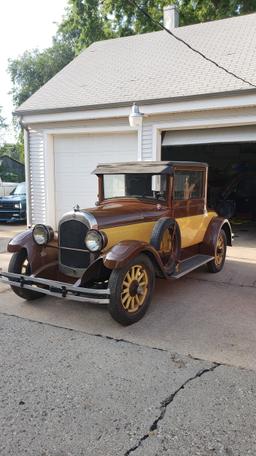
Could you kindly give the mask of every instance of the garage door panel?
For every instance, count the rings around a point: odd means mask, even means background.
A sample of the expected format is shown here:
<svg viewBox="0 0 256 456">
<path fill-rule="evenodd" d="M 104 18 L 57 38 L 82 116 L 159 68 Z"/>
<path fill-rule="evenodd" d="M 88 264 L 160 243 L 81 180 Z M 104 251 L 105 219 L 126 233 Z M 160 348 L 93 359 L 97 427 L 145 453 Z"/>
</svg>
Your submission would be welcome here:
<svg viewBox="0 0 256 456">
<path fill-rule="evenodd" d="M 137 134 L 134 132 L 130 133 L 126 133 L 95 135 L 60 135 L 54 137 L 54 155 L 55 177 L 55 196 L 56 216 L 57 222 L 65 212 L 72 210 L 77 203 L 84 208 L 94 206 L 97 196 L 97 176 L 90 174 L 96 167 L 98 163 L 107 162 L 132 161 L 137 159 Z"/>
</svg>

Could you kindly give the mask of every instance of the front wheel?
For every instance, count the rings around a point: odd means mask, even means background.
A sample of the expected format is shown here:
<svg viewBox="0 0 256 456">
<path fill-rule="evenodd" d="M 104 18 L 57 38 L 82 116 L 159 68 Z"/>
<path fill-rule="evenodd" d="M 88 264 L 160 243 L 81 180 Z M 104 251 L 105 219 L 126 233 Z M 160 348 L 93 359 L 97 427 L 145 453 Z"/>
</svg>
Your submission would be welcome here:
<svg viewBox="0 0 256 456">
<path fill-rule="evenodd" d="M 112 318 L 123 325 L 130 325 L 140 320 L 144 315 L 151 301 L 155 282 L 155 272 L 151 261 L 146 255 L 141 254 L 129 262 L 127 265 L 120 269 L 116 269 L 112 271 L 109 281 L 110 297 L 110 301 L 108 308 Z"/>
<path fill-rule="evenodd" d="M 30 265 L 28 261 L 27 254 L 26 250 L 22 250 L 13 254 L 9 263 L 8 272 L 26 275 L 31 275 L 31 270 Z M 45 296 L 43 293 L 37 292 L 29 289 L 12 286 L 11 287 L 15 294 L 24 299 L 29 300 L 33 300 Z"/>
<path fill-rule="evenodd" d="M 213 260 L 208 263 L 207 264 L 208 271 L 212 273 L 216 273 L 221 271 L 224 265 L 226 256 L 227 244 L 227 240 L 226 235 L 224 230 L 221 230 L 218 236 L 215 248 L 215 256 Z"/>
</svg>

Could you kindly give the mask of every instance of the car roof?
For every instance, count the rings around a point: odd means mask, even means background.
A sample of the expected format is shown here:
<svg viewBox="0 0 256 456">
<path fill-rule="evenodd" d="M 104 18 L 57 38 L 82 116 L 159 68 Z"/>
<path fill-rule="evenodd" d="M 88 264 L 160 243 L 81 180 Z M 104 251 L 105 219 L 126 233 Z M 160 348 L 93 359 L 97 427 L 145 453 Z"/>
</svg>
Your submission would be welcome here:
<svg viewBox="0 0 256 456">
<path fill-rule="evenodd" d="M 103 163 L 98 164 L 97 168 L 91 173 L 98 175 L 107 174 L 141 174 L 145 173 L 150 174 L 173 174 L 175 168 L 208 168 L 208 164 L 200 162 L 186 161 L 136 161 L 134 162 Z"/>
</svg>

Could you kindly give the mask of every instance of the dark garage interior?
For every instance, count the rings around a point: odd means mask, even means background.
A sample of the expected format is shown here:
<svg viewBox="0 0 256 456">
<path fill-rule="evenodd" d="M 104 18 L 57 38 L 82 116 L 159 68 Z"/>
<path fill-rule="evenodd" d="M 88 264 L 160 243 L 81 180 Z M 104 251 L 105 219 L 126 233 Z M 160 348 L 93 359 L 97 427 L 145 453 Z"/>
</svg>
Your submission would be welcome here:
<svg viewBox="0 0 256 456">
<path fill-rule="evenodd" d="M 210 208 L 213 208 L 222 215 L 232 219 L 235 222 L 247 223 L 256 221 L 256 143 L 220 143 L 216 144 L 209 144 L 166 146 L 162 146 L 162 160 L 178 160 L 199 161 L 209 163 L 209 175 L 208 204 Z"/>
</svg>

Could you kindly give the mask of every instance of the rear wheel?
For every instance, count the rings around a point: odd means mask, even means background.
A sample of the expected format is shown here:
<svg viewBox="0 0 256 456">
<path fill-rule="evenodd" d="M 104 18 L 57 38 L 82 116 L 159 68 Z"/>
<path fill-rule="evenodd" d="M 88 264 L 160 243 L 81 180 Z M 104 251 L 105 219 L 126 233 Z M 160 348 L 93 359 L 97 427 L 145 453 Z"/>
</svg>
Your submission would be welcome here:
<svg viewBox="0 0 256 456">
<path fill-rule="evenodd" d="M 8 272 L 26 275 L 31 275 L 31 270 L 30 265 L 28 261 L 27 254 L 26 250 L 22 250 L 13 254 L 9 263 Z M 46 296 L 42 293 L 27 289 L 13 286 L 11 287 L 15 294 L 24 299 L 29 300 L 33 300 L 44 296 Z"/>
<path fill-rule="evenodd" d="M 108 308 L 111 315 L 114 319 L 123 325 L 129 325 L 135 323 L 143 317 L 151 301 L 155 280 L 155 275 L 154 268 L 149 258 L 146 255 L 142 254 L 130 261 L 127 265 L 120 269 L 116 269 L 112 271 L 109 281 L 110 297 L 110 301 Z"/>
<path fill-rule="evenodd" d="M 227 240 L 226 235 L 224 230 L 221 230 L 218 236 L 215 248 L 215 256 L 213 260 L 207 264 L 208 271 L 212 273 L 216 273 L 222 270 L 223 267 L 225 262 L 227 246 Z"/>
</svg>

